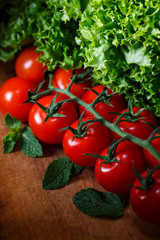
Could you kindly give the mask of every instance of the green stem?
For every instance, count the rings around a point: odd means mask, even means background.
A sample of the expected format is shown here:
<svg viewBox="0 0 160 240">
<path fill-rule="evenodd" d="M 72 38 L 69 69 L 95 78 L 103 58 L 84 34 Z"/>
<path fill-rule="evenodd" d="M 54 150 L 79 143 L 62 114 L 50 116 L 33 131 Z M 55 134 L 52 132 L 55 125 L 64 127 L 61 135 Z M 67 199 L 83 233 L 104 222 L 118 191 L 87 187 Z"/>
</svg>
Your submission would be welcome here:
<svg viewBox="0 0 160 240">
<path fill-rule="evenodd" d="M 100 115 L 94 108 L 91 103 L 90 105 L 86 103 L 79 98 L 74 95 L 67 89 L 61 89 L 54 87 L 51 88 L 47 90 L 42 93 L 40 93 L 36 96 L 40 96 L 46 94 L 47 94 L 54 91 L 57 92 L 62 93 L 68 96 L 72 99 L 73 99 L 79 104 L 89 111 L 98 119 L 107 127 L 112 131 L 114 132 L 123 138 L 126 137 L 127 137 L 128 140 L 146 149 L 160 162 L 160 154 L 152 145 L 149 140 L 143 140 L 134 136 L 123 131 L 118 127 L 116 123 L 111 123 L 109 122 Z"/>
</svg>

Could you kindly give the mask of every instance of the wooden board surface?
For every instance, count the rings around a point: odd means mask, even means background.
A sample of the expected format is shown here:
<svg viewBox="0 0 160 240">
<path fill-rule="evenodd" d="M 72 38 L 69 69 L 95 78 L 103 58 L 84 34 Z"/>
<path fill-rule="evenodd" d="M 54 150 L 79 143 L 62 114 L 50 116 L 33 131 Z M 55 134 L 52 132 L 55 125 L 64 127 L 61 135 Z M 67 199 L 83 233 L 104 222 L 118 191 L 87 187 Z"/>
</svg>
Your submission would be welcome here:
<svg viewBox="0 0 160 240">
<path fill-rule="evenodd" d="M 126 206 L 123 218 L 113 219 L 105 217 L 96 218 L 87 216 L 77 210 L 73 204 L 72 199 L 75 193 L 83 188 L 91 187 L 101 191 L 104 191 L 95 180 L 93 170 L 86 168 L 79 176 L 74 179 L 64 188 L 57 190 L 47 191 L 42 189 L 42 182 L 44 174 L 49 163 L 59 157 L 64 156 L 60 145 L 53 146 L 43 145 L 44 157 L 35 159 L 25 156 L 17 147 L 13 153 L 3 155 L 2 140 L 8 131 L 4 124 L 4 117 L 0 113 L 0 240 L 59 240 L 63 239 L 70 240 L 99 240 L 104 239 L 115 240 L 119 239 L 128 240 L 156 240 L 160 239 L 160 226 L 147 224 L 136 217 L 131 207 Z M 13 64 L 5 64 L 0 63 L 0 85 L 8 78 L 13 75 Z"/>
</svg>

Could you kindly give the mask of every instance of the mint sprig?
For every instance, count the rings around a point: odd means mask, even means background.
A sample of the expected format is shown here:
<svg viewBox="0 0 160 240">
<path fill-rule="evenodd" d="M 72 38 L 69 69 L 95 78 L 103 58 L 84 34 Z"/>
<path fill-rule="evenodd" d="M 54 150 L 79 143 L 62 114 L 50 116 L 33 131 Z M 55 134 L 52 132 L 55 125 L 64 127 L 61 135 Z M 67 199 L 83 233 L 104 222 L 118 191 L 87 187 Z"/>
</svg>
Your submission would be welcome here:
<svg viewBox="0 0 160 240">
<path fill-rule="evenodd" d="M 60 188 L 64 186 L 69 182 L 70 178 L 75 176 L 79 174 L 82 171 L 83 167 L 77 165 L 70 161 L 71 160 L 66 157 L 65 157 L 55 160 L 48 165 L 43 181 L 42 185 L 43 189 L 48 190 L 56 189 Z"/>
<path fill-rule="evenodd" d="M 30 156 L 34 158 L 36 157 L 40 157 L 43 156 L 42 147 L 39 142 L 35 137 L 32 132 L 30 128 L 27 126 L 28 127 L 24 127 L 21 131 L 21 134 L 19 140 L 19 146 L 22 152 L 26 154 L 28 156 Z"/>
<path fill-rule="evenodd" d="M 124 200 L 122 199 L 120 195 L 111 193 L 106 193 L 98 191 L 97 190 L 92 188 L 87 188 L 89 189 L 83 189 L 75 194 L 73 198 L 73 202 L 74 204 L 77 208 L 78 209 L 85 214 L 91 216 L 105 216 L 103 215 L 114 217 L 120 217 L 123 215 L 125 204 Z"/>
<path fill-rule="evenodd" d="M 43 156 L 42 146 L 41 145 L 35 137 L 29 127 L 25 127 L 21 128 L 21 121 L 11 116 L 11 114 L 7 113 L 5 117 L 5 125 L 7 126 L 10 131 L 5 137 L 3 140 L 3 153 L 5 154 L 9 153 L 13 151 L 16 144 L 17 142 L 23 153 L 24 153 L 28 156 L 33 157 L 39 157 Z"/>
</svg>

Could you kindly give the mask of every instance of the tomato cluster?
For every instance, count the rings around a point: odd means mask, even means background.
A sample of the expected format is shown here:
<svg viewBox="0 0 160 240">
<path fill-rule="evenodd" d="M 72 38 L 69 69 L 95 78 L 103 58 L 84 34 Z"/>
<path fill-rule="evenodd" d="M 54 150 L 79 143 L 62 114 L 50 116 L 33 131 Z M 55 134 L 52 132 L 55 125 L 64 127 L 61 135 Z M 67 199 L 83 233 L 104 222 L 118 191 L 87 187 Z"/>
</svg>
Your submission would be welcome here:
<svg viewBox="0 0 160 240">
<path fill-rule="evenodd" d="M 79 165 L 85 167 L 93 167 L 96 179 L 103 188 L 110 192 L 120 194 L 130 194 L 130 201 L 136 214 L 142 219 L 152 223 L 160 223 L 160 172 L 156 171 L 153 175 L 152 179 L 155 183 L 147 191 L 141 188 L 140 182 L 136 175 L 135 168 L 142 174 L 142 178 L 145 178 L 147 167 L 153 168 L 160 163 L 150 152 L 127 140 L 122 141 L 121 137 L 108 129 L 101 121 L 96 121 L 94 115 L 82 106 L 76 104 L 72 101 L 66 102 L 59 107 L 57 112 L 52 111 L 51 106 L 56 93 L 51 91 L 50 95 L 41 97 L 36 103 L 25 103 L 28 91 L 33 91 L 42 80 L 46 69 L 39 61 L 40 53 L 37 53 L 35 47 L 29 47 L 20 53 L 16 60 L 15 69 L 17 76 L 6 81 L 0 88 L 0 111 L 4 116 L 8 112 L 14 117 L 19 119 L 24 122 L 28 121 L 28 123 L 34 135 L 41 141 L 48 144 L 57 144 L 61 143 L 65 154 L 70 160 Z M 152 126 L 157 127 L 157 121 L 151 113 L 141 108 L 133 107 L 131 113 L 127 107 L 125 98 L 121 95 L 113 92 L 110 88 L 103 85 L 99 85 L 91 88 L 91 81 L 85 79 L 88 77 L 84 75 L 83 81 L 77 84 L 73 83 L 70 90 L 73 94 L 87 104 L 93 104 L 98 95 L 102 94 L 98 101 L 95 103 L 94 108 L 100 116 L 111 123 L 116 123 L 120 130 L 127 133 L 144 140 L 148 139 L 153 131 Z M 70 85 L 74 70 L 69 69 L 68 71 L 58 68 L 54 73 L 52 85 L 64 90 Z M 152 143 L 155 149 L 160 153 L 160 138 L 156 135 Z M 66 95 L 59 93 L 55 99 L 55 104 L 60 103 L 68 98 Z M 77 68 L 74 72 L 79 75 L 85 71 Z M 119 141 L 119 144 L 113 143 L 114 140 Z M 123 118 L 119 118 L 122 114 Z"/>
</svg>

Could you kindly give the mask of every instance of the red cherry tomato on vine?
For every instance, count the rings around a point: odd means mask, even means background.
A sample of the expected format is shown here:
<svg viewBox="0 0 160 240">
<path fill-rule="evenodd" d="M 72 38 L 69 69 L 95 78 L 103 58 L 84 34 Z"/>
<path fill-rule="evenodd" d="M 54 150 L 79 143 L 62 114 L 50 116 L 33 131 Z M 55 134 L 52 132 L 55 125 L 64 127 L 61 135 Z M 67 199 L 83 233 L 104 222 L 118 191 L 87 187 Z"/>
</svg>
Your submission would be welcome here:
<svg viewBox="0 0 160 240">
<path fill-rule="evenodd" d="M 85 153 L 98 154 L 111 143 L 111 139 L 110 132 L 106 126 L 99 122 L 94 122 L 89 125 L 87 129 L 87 133 L 82 137 L 78 138 L 73 138 L 74 134 L 69 130 L 66 131 L 64 135 L 62 143 L 63 145 L 63 149 L 66 155 L 70 160 L 79 165 L 85 167 L 94 167 L 96 161 L 96 157 L 88 156 L 89 155 L 84 155 Z M 77 129 L 78 124 L 78 120 L 72 124 L 71 127 L 75 129 Z M 85 118 L 81 121 L 85 121 L 90 119 L 92 118 Z"/>
<path fill-rule="evenodd" d="M 62 69 L 63 68 L 59 68 L 55 71 L 53 80 L 57 86 L 61 89 L 66 89 L 70 83 L 71 82 L 70 78 L 72 77 L 73 72 L 74 71 L 70 69 L 66 70 Z M 85 87 L 86 88 L 92 87 L 91 86 L 91 82 L 88 80 L 85 81 L 81 83 L 74 84 L 71 87 L 70 91 L 76 96 L 80 98 L 86 91 Z M 82 69 L 76 69 L 75 72 L 77 74 L 83 73 L 85 71 Z"/>
<path fill-rule="evenodd" d="M 37 138 L 43 142 L 50 144 L 57 144 L 61 143 L 64 133 L 64 131 L 60 131 L 61 129 L 70 125 L 78 118 L 77 111 L 73 103 L 69 102 L 64 104 L 63 104 L 58 111 L 58 113 L 67 116 L 65 117 L 53 117 L 49 118 L 44 124 L 45 117 L 46 119 L 46 114 L 36 103 L 33 105 L 29 114 L 29 125 L 33 133 Z M 42 98 L 37 101 L 42 105 L 47 108 L 49 107 L 53 98 L 53 95 L 49 95 Z M 56 102 L 58 102 L 65 99 L 64 95 L 59 94 L 56 100 Z"/>
<path fill-rule="evenodd" d="M 116 93 L 110 98 L 109 103 L 109 105 L 102 101 L 98 103 L 95 105 L 95 109 L 99 114 L 110 122 L 112 122 L 113 118 L 117 115 L 114 114 L 111 114 L 111 112 L 118 112 L 118 113 L 123 110 L 122 109 L 126 108 L 126 102 L 123 96 Z M 95 93 L 90 90 L 87 90 L 83 95 L 81 99 L 85 102 L 89 104 L 91 104 L 95 99 L 97 97 L 96 93 Z M 80 114 L 85 110 L 84 116 L 85 117 L 93 117 L 92 113 L 88 112 L 90 111 L 83 109 L 85 108 L 83 106 L 79 106 L 79 110 Z M 100 93 L 103 91 L 104 85 L 98 85 L 98 86 L 91 88 L 94 90 L 98 93 Z M 108 88 L 107 91 L 110 96 L 112 94 L 112 90 Z"/>
<path fill-rule="evenodd" d="M 125 194 L 129 193 L 130 189 L 130 185 L 129 187 L 128 184 L 132 184 L 133 182 L 136 178 L 136 174 L 135 174 L 133 162 L 134 162 L 139 172 L 143 172 L 145 169 L 145 165 L 144 160 L 142 154 L 137 146 L 133 143 L 125 140 L 119 144 L 116 150 L 115 157 L 116 160 L 119 160 L 116 162 L 114 161 L 109 163 L 105 163 L 105 161 L 99 158 L 96 163 L 95 168 L 95 176 L 100 185 L 108 191 L 113 193 L 120 194 Z M 104 149 L 101 154 L 103 156 L 107 156 L 108 152 L 108 148 Z"/>
<path fill-rule="evenodd" d="M 123 131 L 127 133 L 131 134 L 139 138 L 144 140 L 148 138 L 153 131 L 153 129 L 150 125 L 145 122 L 147 122 L 151 124 L 156 127 L 157 127 L 157 122 L 153 115 L 148 111 L 147 110 L 143 110 L 140 114 L 137 121 L 129 121 L 122 118 L 122 122 L 121 120 L 119 124 L 118 122 L 118 127 Z M 137 113 L 140 108 L 138 107 L 132 107 L 133 112 L 134 114 Z M 120 139 L 120 136 L 112 132 L 113 137 L 117 139 Z M 121 111 L 121 114 L 127 111 L 128 111 L 128 109 L 124 109 L 126 110 Z M 117 120 L 118 116 L 116 116 L 113 121 L 114 122 Z"/>
<path fill-rule="evenodd" d="M 37 84 L 41 82 L 43 80 L 43 76 L 45 69 L 46 71 L 46 66 L 43 66 L 43 64 L 39 62 L 40 53 L 36 52 L 36 48 L 32 46 L 23 50 L 18 56 L 15 63 L 15 69 L 17 76 L 24 78 L 33 82 Z"/>
<path fill-rule="evenodd" d="M 153 173 L 152 178 L 153 182 L 154 182 L 152 187 L 148 190 L 147 191 L 145 190 L 134 188 L 137 187 L 141 187 L 141 184 L 137 178 L 133 184 L 134 187 L 131 188 L 130 195 L 130 202 L 133 209 L 137 216 L 143 220 L 149 223 L 156 224 L 160 224 L 160 170 L 158 170 Z M 140 175 L 144 178 L 146 177 L 147 171 Z"/>
<path fill-rule="evenodd" d="M 28 120 L 28 115 L 32 105 L 31 103 L 26 103 L 22 104 L 23 102 L 27 100 L 27 94 L 28 90 L 29 90 L 33 91 L 36 87 L 35 84 L 32 83 L 22 78 L 18 77 L 14 77 L 14 78 L 9 79 L 3 83 L 3 84 L 0 88 L 0 111 L 3 115 L 7 115 L 5 114 L 9 113 L 14 117 L 24 122 Z"/>
<path fill-rule="evenodd" d="M 158 165 L 159 163 L 160 165 L 160 163 L 150 152 L 143 148 L 143 155 L 147 165 L 151 168 L 152 168 Z M 154 148 L 160 153 L 160 138 L 157 138 L 155 139 L 151 142 Z M 156 134 L 155 136 L 157 136 Z"/>
</svg>

